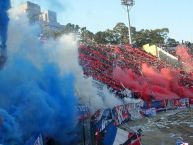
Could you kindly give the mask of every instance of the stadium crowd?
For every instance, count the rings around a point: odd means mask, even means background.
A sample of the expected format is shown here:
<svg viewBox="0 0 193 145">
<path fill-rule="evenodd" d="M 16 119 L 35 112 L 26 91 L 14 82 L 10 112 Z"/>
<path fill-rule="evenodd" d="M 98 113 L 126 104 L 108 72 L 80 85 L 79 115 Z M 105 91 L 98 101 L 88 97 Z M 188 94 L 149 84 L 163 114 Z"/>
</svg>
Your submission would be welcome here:
<svg viewBox="0 0 193 145">
<path fill-rule="evenodd" d="M 79 55 L 80 65 L 82 66 L 85 76 L 92 77 L 96 80 L 101 82 L 105 84 L 107 84 L 107 86 L 111 88 L 111 90 L 121 97 L 125 96 L 119 92 L 124 91 L 125 87 L 122 84 L 122 83 L 116 80 L 112 77 L 113 70 L 117 67 L 119 67 L 122 69 L 129 69 L 138 76 L 143 76 L 142 68 L 142 64 L 144 63 L 150 66 L 158 72 L 162 70 L 160 69 L 166 68 L 175 72 L 179 85 L 189 89 L 192 91 L 193 89 L 193 73 L 191 72 L 186 72 L 180 67 L 173 66 L 151 55 L 142 50 L 137 48 L 133 48 L 132 46 L 128 45 L 91 45 L 93 46 L 87 45 L 83 45 L 83 44 L 79 46 Z M 132 88 L 127 88 L 133 91 Z"/>
</svg>

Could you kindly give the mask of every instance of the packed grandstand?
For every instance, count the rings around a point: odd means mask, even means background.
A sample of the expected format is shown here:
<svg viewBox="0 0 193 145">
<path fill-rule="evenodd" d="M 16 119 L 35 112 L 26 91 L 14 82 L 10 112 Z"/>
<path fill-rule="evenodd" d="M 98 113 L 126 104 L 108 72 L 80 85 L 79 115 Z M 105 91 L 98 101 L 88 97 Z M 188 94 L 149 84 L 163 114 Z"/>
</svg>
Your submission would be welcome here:
<svg viewBox="0 0 193 145">
<path fill-rule="evenodd" d="M 129 45 L 85 45 L 81 44 L 79 48 L 79 59 L 85 75 L 89 77 L 93 77 L 93 79 L 105 84 L 109 87 L 109 89 L 119 97 L 123 98 L 129 96 L 126 96 L 121 92 L 127 89 L 131 90 L 136 98 L 140 98 L 149 103 L 154 100 L 178 100 L 181 98 L 188 98 L 192 99 L 193 95 L 192 93 L 193 89 L 193 75 L 191 67 L 191 60 L 183 59 L 188 56 L 191 58 L 191 55 L 187 53 L 187 48 L 183 46 L 177 48 L 177 52 L 182 51 L 186 52 L 187 56 L 180 55 L 178 52 L 176 55 L 171 57 L 178 58 L 178 65 L 167 61 L 163 59 L 157 55 L 151 52 L 152 48 L 150 47 L 151 51 L 147 52 L 148 49 L 144 49 L 134 48 Z M 162 50 L 163 54 L 170 59 L 171 54 L 167 55 L 166 51 Z M 158 49 L 154 52 L 157 53 Z"/>
</svg>

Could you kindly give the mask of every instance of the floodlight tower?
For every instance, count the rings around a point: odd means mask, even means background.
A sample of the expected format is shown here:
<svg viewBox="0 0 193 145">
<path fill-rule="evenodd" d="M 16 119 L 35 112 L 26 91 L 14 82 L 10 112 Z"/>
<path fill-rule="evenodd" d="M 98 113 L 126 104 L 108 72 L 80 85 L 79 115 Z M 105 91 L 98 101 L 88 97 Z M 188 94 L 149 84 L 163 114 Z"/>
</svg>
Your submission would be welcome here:
<svg viewBox="0 0 193 145">
<path fill-rule="evenodd" d="M 129 28 L 128 26 L 129 38 L 129 44 L 132 44 L 131 29 L 130 18 L 130 10 L 134 5 L 134 0 L 121 0 L 121 4 L 125 6 L 126 6 L 127 10 L 128 18 Z"/>
</svg>

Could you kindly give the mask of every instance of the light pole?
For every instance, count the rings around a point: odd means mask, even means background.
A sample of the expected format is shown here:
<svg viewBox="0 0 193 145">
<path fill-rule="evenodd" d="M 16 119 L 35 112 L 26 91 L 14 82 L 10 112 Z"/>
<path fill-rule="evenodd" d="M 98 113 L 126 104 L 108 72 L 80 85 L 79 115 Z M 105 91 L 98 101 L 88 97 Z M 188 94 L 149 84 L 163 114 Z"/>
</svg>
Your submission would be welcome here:
<svg viewBox="0 0 193 145">
<path fill-rule="evenodd" d="M 128 26 L 129 38 L 129 44 L 132 44 L 132 40 L 131 31 L 130 18 L 130 10 L 134 5 L 134 0 L 121 0 L 121 4 L 127 7 L 128 20 L 129 28 Z"/>
</svg>

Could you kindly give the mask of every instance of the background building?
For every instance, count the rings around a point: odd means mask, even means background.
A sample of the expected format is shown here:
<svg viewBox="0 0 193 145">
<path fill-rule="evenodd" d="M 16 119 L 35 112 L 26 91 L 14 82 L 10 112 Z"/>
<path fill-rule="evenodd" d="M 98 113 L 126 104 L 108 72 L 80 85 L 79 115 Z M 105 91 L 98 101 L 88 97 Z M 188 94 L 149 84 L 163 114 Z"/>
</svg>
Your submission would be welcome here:
<svg viewBox="0 0 193 145">
<path fill-rule="evenodd" d="M 28 19 L 29 17 L 29 22 L 32 23 L 38 22 L 39 21 L 39 17 L 41 13 L 41 9 L 40 6 L 31 2 L 28 1 L 24 3 L 19 6 L 19 7 L 23 12 L 27 13 Z"/>
<path fill-rule="evenodd" d="M 40 23 L 42 27 L 43 32 L 46 32 L 51 31 L 56 32 L 60 31 L 63 27 L 63 25 L 59 24 L 57 21 L 57 16 L 56 12 L 48 10 L 45 10 L 47 11 L 41 13 L 39 17 Z"/>
<path fill-rule="evenodd" d="M 53 23 L 57 23 L 57 17 L 56 12 L 48 10 L 47 10 L 41 14 L 41 19 L 44 21 L 50 23 L 48 22 Z"/>
<path fill-rule="evenodd" d="M 29 1 L 26 2 L 21 4 L 19 7 L 23 12 L 27 13 L 27 15 L 29 19 L 29 23 L 31 24 L 35 24 L 35 23 L 40 25 L 42 34 L 47 36 L 51 36 L 55 33 L 59 32 L 63 27 L 64 26 L 57 22 L 57 16 L 56 12 L 49 10 L 47 10 L 43 12 L 41 11 L 41 7 L 37 4 L 33 3 Z"/>
</svg>

